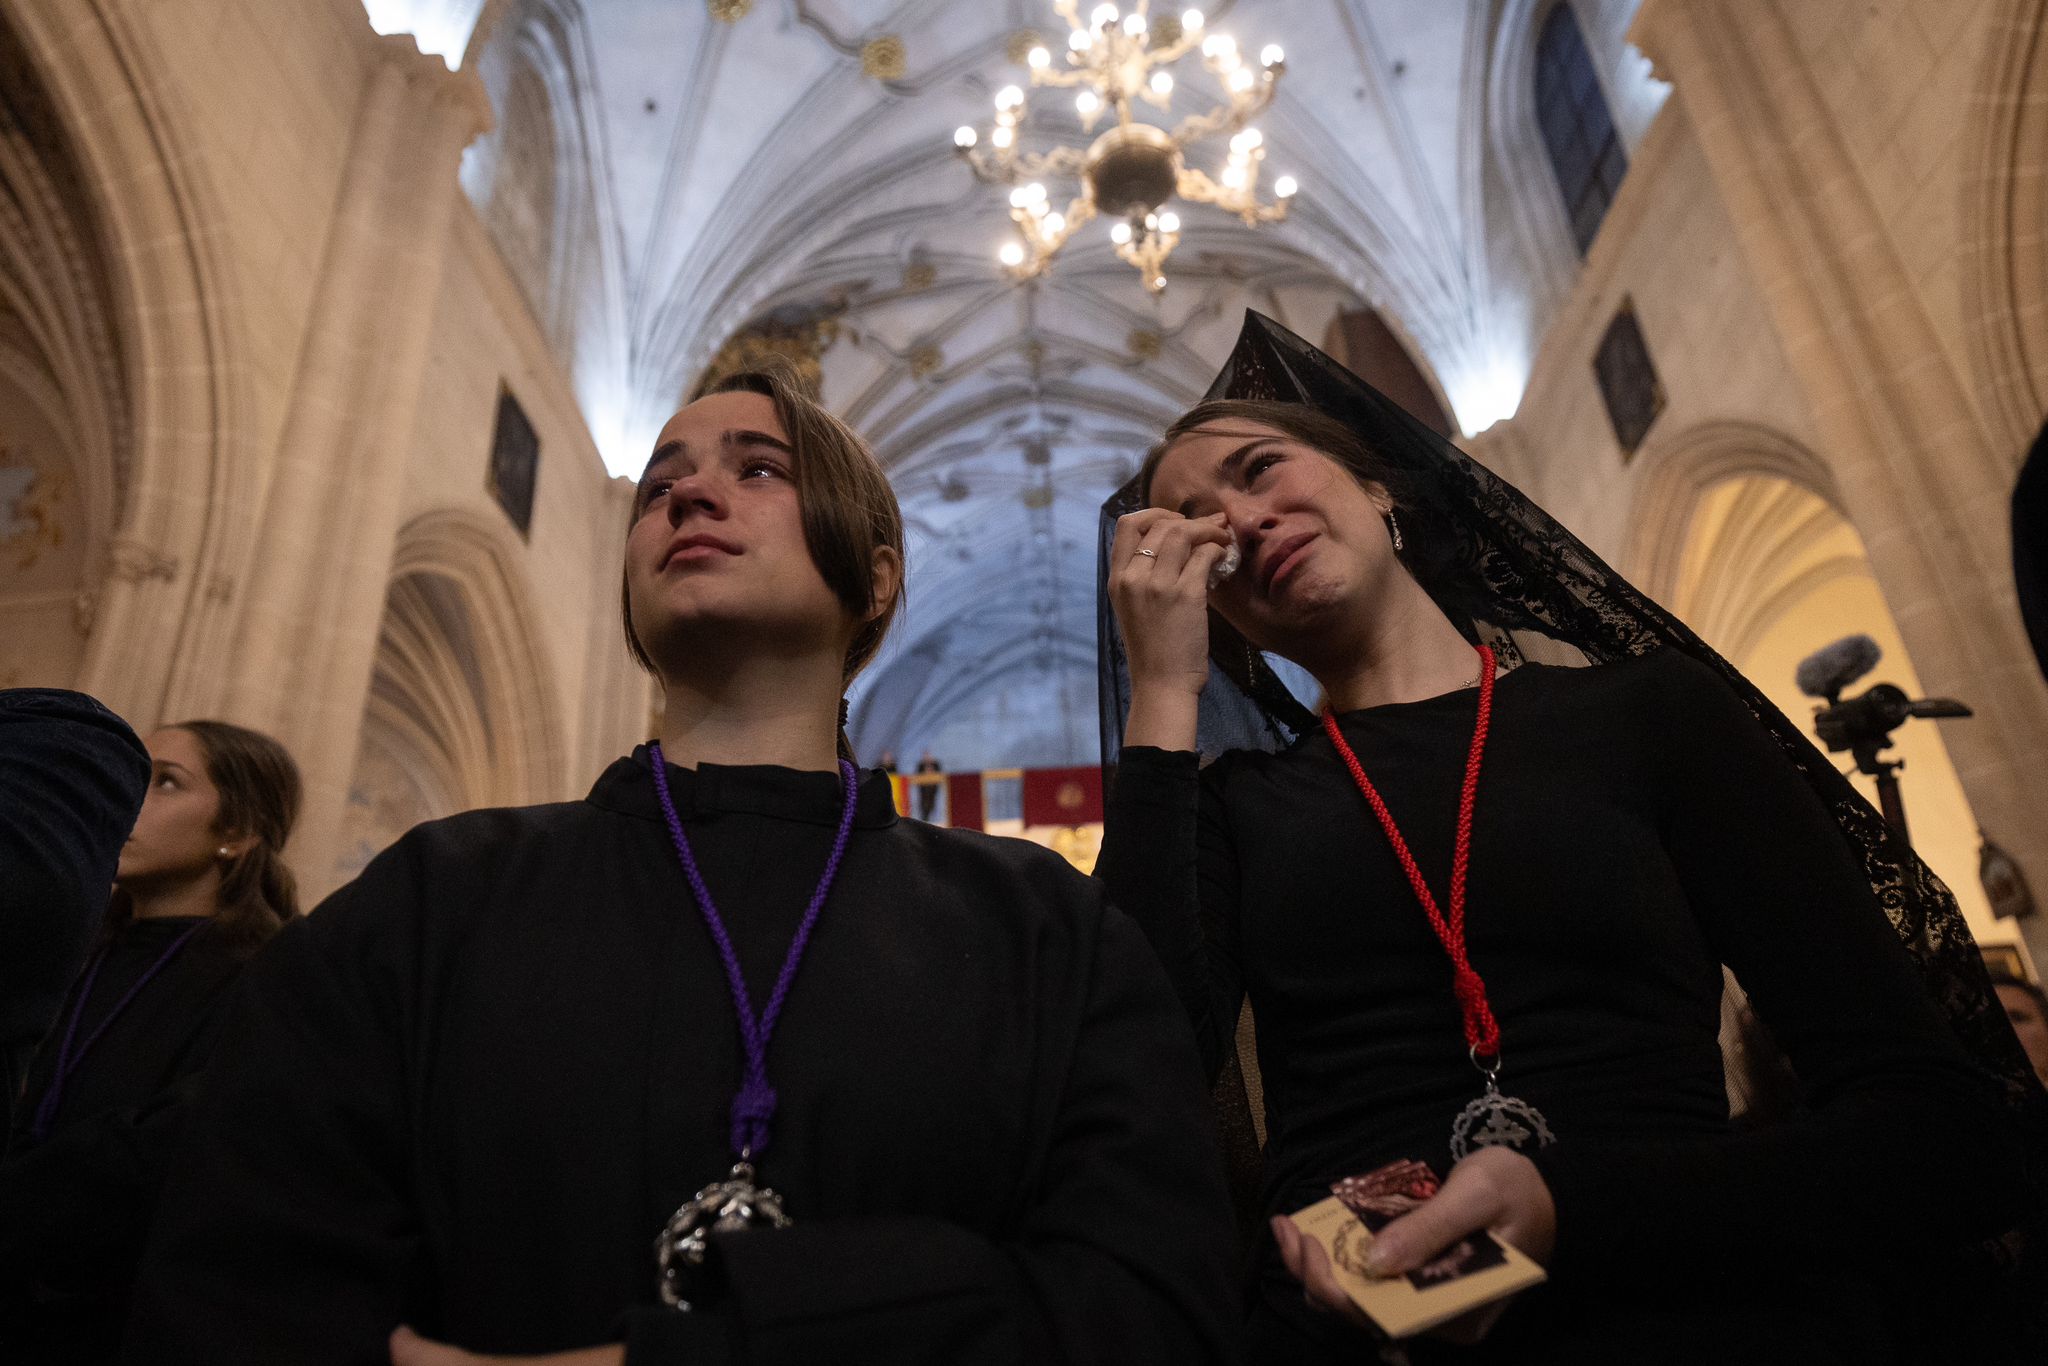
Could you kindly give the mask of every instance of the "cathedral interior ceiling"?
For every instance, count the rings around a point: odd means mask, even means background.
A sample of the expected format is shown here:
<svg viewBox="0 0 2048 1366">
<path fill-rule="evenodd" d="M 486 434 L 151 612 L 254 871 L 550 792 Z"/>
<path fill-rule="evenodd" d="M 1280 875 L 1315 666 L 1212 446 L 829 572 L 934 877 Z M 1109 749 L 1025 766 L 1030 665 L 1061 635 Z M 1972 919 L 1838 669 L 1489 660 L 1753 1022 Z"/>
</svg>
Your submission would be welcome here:
<svg viewBox="0 0 2048 1366">
<path fill-rule="evenodd" d="M 498 107 L 497 129 L 469 151 L 464 184 L 495 233 L 549 244 L 526 289 L 549 334 L 572 337 L 567 361 L 598 445 L 615 471 L 632 472 L 674 405 L 742 339 L 763 336 L 818 363 L 825 399 L 872 440 L 891 469 L 911 525 L 913 566 L 903 626 L 855 700 L 856 738 L 887 745 L 937 723 L 942 701 L 1004 676 L 1024 654 L 1046 670 L 1088 669 L 1094 643 L 1095 511 L 1167 419 L 1198 398 L 1248 305 L 1318 338 L 1337 307 L 1372 306 L 1402 333 L 1469 429 L 1487 425 L 1485 386 L 1526 342 L 1502 339 L 1527 319 L 1493 265 L 1482 224 L 1487 70 L 1497 7 L 1400 0 L 1224 0 L 1208 8 L 1209 29 L 1288 50 L 1279 98 L 1261 117 L 1268 178 L 1291 173 L 1304 186 L 1286 223 L 1252 229 L 1214 207 L 1191 205 L 1159 298 L 1114 256 L 1105 223 L 1088 224 L 1035 283 L 1008 280 L 994 253 L 1013 234 L 1005 189 L 976 182 L 951 145 L 955 126 L 985 123 L 994 91 L 1023 77 L 1024 33 L 1063 47 L 1065 24 L 1043 0 L 491 0 L 467 46 Z M 1086 146 L 1087 135 L 1064 92 L 1035 93 L 1024 143 Z M 1195 59 L 1180 62 L 1172 119 L 1219 102 L 1216 82 Z M 547 179 L 546 227 L 495 187 Z M 465 7 L 454 0 L 412 0 L 426 23 Z M 1191 163 L 1222 162 L 1222 138 L 1193 148 Z M 506 106 L 545 90 L 545 112 Z"/>
</svg>

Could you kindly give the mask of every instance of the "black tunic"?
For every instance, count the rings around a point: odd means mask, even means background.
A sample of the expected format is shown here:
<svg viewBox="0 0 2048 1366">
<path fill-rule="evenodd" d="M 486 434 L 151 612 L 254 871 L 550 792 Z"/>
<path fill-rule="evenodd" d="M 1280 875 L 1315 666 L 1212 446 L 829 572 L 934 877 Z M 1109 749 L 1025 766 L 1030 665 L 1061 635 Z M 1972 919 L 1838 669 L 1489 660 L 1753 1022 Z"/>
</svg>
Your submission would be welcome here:
<svg viewBox="0 0 2048 1366">
<path fill-rule="evenodd" d="M 1031 845 L 896 819 L 885 775 L 866 776 L 851 844 L 769 1048 L 769 1076 L 781 1099 L 759 1177 L 783 1195 L 795 1225 L 720 1240 L 731 1289 L 723 1307 L 683 1316 L 657 1306 L 653 1237 L 684 1198 L 729 1169 L 728 1112 L 742 1058 L 729 990 L 661 819 L 644 750 L 611 766 L 584 802 L 468 814 L 416 828 L 304 922 L 287 927 L 251 970 L 196 1107 L 191 1144 L 147 1253 L 126 1359 L 136 1362 L 381 1362 L 385 1337 L 398 1322 L 477 1352 L 533 1354 L 625 1340 L 630 1363 L 807 1363 L 849 1357 L 909 1362 L 1210 1361 L 1228 1350 L 1230 1227 L 1195 1055 L 1170 988 L 1140 933 L 1058 858 Z M 706 880 L 731 930 L 755 1004 L 763 1003 L 830 846 L 841 798 L 835 774 L 708 766 L 668 772 Z"/>
<path fill-rule="evenodd" d="M 1772 1360 L 1884 1350 L 1870 1290 L 1849 1268 L 1881 1249 L 1933 1247 L 2001 1227 L 1999 1203 L 2018 1187 L 2015 1151 L 1993 1084 L 1962 1055 L 1827 811 L 1729 690 L 1691 659 L 1672 651 L 1594 669 L 1525 666 L 1501 679 L 1475 811 L 1467 939 L 1502 1029 L 1503 1089 L 1540 1107 L 1559 1139 L 1535 1158 L 1556 1201 L 1558 1236 L 1550 1286 L 1525 1297 L 1490 1349 L 1505 1358 Z M 1234 752 L 1198 772 L 1196 755 L 1131 747 L 1119 763 L 1100 871 L 1112 898 L 1140 920 L 1169 968 L 1213 1072 L 1249 995 L 1268 1112 L 1267 1207 L 1287 1213 L 1324 1196 L 1330 1180 L 1409 1156 L 1447 1168 L 1449 1125 L 1480 1085 L 1466 1054 L 1448 962 L 1381 830 L 1320 729 L 1280 754 Z M 1385 799 L 1440 901 L 1446 896 L 1463 768 L 1477 709 L 1474 689 L 1340 716 L 1341 729 Z M 1767 1133 L 1730 1130 L 1717 1035 L 1723 963 L 1732 967 L 1815 1099 L 1814 1113 Z M 1259 1311 L 1329 1341 L 1328 1325 L 1301 1315 L 1299 1289 L 1271 1275 Z"/>
<path fill-rule="evenodd" d="M 201 928 L 140 990 L 85 1053 L 59 1098 L 48 1137 L 37 1143 L 30 1130 L 52 1080 L 57 1056 L 83 980 L 74 984 L 53 1030 L 33 1061 L 5 1163 L 0 1165 L 0 1342 L 36 1361 L 102 1362 L 116 1359 L 129 1288 L 183 1114 L 183 1105 L 217 1028 L 228 988 L 248 957 L 247 950 Z M 180 916 L 129 922 L 112 937 L 79 1017 L 76 1039 L 82 1044 L 179 937 L 206 922 Z"/>
</svg>

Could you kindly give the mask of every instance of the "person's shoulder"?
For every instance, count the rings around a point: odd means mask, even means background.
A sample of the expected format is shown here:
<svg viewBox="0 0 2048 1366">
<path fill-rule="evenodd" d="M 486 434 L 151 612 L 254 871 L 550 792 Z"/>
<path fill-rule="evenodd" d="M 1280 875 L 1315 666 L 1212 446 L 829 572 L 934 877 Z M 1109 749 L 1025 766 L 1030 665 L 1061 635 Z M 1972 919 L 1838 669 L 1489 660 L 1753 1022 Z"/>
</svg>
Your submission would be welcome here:
<svg viewBox="0 0 2048 1366">
<path fill-rule="evenodd" d="M 1697 655 L 1673 644 L 1646 653 L 1583 667 L 1537 666 L 1548 679 L 1523 692 L 1524 699 L 1548 693 L 1549 703 L 1536 709 L 1547 713 L 1561 728 L 1595 728 L 1625 748 L 1634 743 L 1658 755 L 1668 754 L 1674 744 L 1693 750 L 1708 750 L 1725 745 L 1746 745 L 1762 734 L 1769 704 L 1737 674 L 1709 656 Z"/>
<path fill-rule="evenodd" d="M 1307 729 L 1284 744 L 1272 749 L 1247 747 L 1223 750 L 1201 764 L 1199 778 L 1205 800 L 1229 802 L 1233 795 L 1252 800 L 1264 800 L 1272 783 L 1288 784 L 1294 781 L 1302 764 L 1316 765 L 1332 756 L 1331 744 L 1320 725 Z"/>
<path fill-rule="evenodd" d="M 1020 837 L 997 835 L 977 830 L 943 826 L 904 817 L 895 824 L 899 836 L 925 856 L 943 864 L 1000 877 L 1015 878 L 1036 889 L 1070 893 L 1087 892 L 1091 881 L 1055 850 Z"/>
<path fill-rule="evenodd" d="M 1646 652 L 1582 666 L 1533 663 L 1521 665 L 1510 678 L 1518 677 L 1532 691 L 1569 695 L 1605 706 L 1637 704 L 1661 709 L 1674 702 L 1693 702 L 1707 696 L 1732 697 L 1728 682 L 1707 662 L 1672 644 Z"/>
<path fill-rule="evenodd" d="M 520 870 L 554 863 L 565 846 L 578 842 L 604 820 L 604 814 L 582 800 L 515 807 L 481 808 L 417 824 L 369 860 L 354 876 L 326 897 L 307 919 L 337 931 L 366 924 L 388 930 L 431 913 L 442 917 L 476 898 L 484 890 L 523 877 Z"/>
<path fill-rule="evenodd" d="M 578 834 L 604 820 L 603 814 L 585 799 L 532 805 L 480 808 L 421 823 L 403 835 L 393 848 L 406 846 L 413 857 L 439 863 L 496 865 L 508 851 L 533 849 L 536 844 Z"/>
</svg>

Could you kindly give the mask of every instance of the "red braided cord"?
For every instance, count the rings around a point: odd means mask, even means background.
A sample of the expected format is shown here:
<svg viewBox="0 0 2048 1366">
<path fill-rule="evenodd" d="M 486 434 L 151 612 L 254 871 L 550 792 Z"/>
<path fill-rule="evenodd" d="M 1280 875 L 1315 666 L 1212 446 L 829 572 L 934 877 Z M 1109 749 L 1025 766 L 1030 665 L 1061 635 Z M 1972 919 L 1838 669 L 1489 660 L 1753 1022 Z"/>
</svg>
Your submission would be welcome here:
<svg viewBox="0 0 2048 1366">
<path fill-rule="evenodd" d="M 1489 646 L 1476 646 L 1481 663 L 1478 711 L 1461 791 L 1450 894 L 1450 912 L 1447 922 L 1393 816 L 1340 731 L 1334 715 L 1326 710 L 1322 717 L 1324 729 L 1382 827 L 1416 895 L 1451 960 L 1466 1040 L 1477 1058 L 1499 1057 L 1499 1028 L 1488 1001 L 1484 982 L 1470 964 L 1464 934 L 1467 885 L 1474 813 L 1483 752 L 1490 727 L 1496 660 Z"/>
</svg>

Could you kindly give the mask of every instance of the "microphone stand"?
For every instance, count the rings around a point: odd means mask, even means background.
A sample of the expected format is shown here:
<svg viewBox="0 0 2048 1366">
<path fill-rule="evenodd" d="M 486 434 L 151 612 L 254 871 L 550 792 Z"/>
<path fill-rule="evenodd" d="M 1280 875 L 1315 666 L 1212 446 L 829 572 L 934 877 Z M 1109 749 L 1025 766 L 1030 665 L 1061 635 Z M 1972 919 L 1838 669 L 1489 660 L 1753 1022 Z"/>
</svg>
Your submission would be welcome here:
<svg viewBox="0 0 2048 1366">
<path fill-rule="evenodd" d="M 1888 683 L 1880 683 L 1846 702 L 1840 701 L 1840 685 L 1826 695 L 1827 705 L 1815 713 L 1815 731 L 1830 752 L 1850 751 L 1859 770 L 1875 779 L 1881 811 L 1886 821 L 1910 848 L 1911 842 L 1897 773 L 1904 765 L 1903 760 L 1884 758 L 1883 753 L 1892 743 L 1891 732 L 1910 718 L 1959 718 L 1973 715 L 1968 706 L 1949 698 L 1909 699 L 1902 689 Z"/>
<path fill-rule="evenodd" d="M 1874 778 L 1882 816 L 1910 849 L 1911 841 L 1899 780 L 1896 775 L 1904 766 L 1903 760 L 1881 758 L 1880 748 L 1890 737 L 1878 741 L 1853 745 L 1852 751 L 1858 770 Z"/>
</svg>

